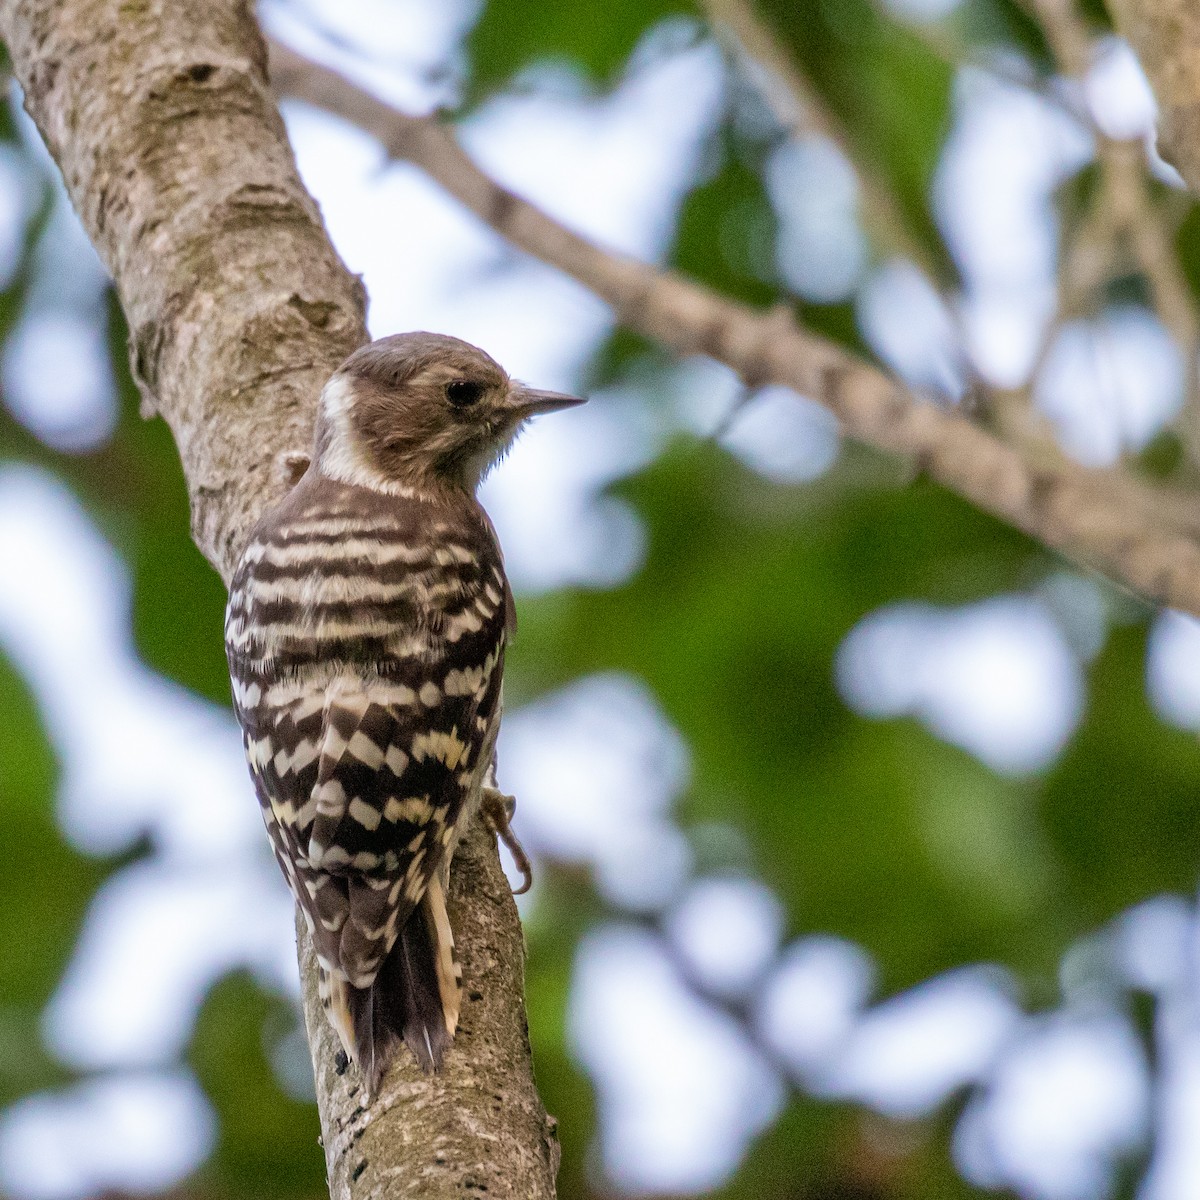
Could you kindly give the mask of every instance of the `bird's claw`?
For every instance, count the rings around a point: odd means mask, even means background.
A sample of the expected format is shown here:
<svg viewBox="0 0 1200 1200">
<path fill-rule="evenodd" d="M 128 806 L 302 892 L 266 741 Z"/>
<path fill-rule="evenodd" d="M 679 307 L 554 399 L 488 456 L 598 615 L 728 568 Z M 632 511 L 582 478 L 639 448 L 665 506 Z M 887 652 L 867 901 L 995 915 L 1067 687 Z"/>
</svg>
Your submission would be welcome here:
<svg viewBox="0 0 1200 1200">
<path fill-rule="evenodd" d="M 482 791 L 481 811 L 485 821 L 496 837 L 504 843 L 509 850 L 516 866 L 522 876 L 522 885 L 513 889 L 513 895 L 519 895 L 528 892 L 532 884 L 532 867 L 528 856 L 512 830 L 511 823 L 515 810 L 516 802 L 513 796 L 502 793 L 497 787 L 485 786 Z"/>
</svg>

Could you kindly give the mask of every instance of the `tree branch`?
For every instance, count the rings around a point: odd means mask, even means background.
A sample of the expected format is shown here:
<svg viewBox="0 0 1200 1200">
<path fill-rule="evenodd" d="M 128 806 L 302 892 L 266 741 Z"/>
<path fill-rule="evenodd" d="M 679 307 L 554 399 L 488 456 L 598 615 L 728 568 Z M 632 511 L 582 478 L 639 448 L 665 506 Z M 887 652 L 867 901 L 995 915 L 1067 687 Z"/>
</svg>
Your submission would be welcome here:
<svg viewBox="0 0 1200 1200">
<path fill-rule="evenodd" d="M 3 0 L 0 27 L 31 114 L 61 169 L 73 202 L 113 277 L 131 330 L 131 358 L 148 410 L 161 412 L 173 431 L 187 476 L 195 541 L 227 582 L 252 522 L 288 487 L 290 459 L 308 452 L 315 399 L 328 374 L 365 336 L 363 291 L 330 246 L 315 205 L 298 179 L 286 135 L 266 83 L 266 49 L 245 0 L 114 4 L 107 0 Z M 300 937 L 306 1004 L 330 1183 L 334 1197 L 552 1197 L 556 1152 L 552 1129 L 533 1085 L 522 995 L 523 951 L 515 908 L 490 839 L 476 829 L 456 858 L 451 901 L 469 998 L 445 1074 L 427 1078 L 409 1061 L 388 1076 L 380 1099 L 364 1113 L 354 1071 L 336 1074 L 332 1034 L 317 1004 L 311 947 Z"/>
<path fill-rule="evenodd" d="M 682 355 L 704 353 L 732 367 L 751 387 L 780 383 L 822 403 L 837 415 L 846 433 L 867 445 L 909 458 L 939 483 L 1055 549 L 1106 574 L 1148 599 L 1200 614 L 1200 548 L 1191 519 L 1174 498 L 1123 474 L 1114 493 L 1114 473 L 1089 471 L 1064 460 L 1038 462 L 956 413 L 927 404 L 875 367 L 801 328 L 784 309 L 764 314 L 727 299 L 694 282 L 600 248 L 494 182 L 470 160 L 448 130 L 435 120 L 402 114 L 338 74 L 276 43 L 272 45 L 272 80 L 277 90 L 337 114 L 380 139 L 389 154 L 413 162 L 512 243 L 575 278 L 612 305 L 621 323 Z"/>
<path fill-rule="evenodd" d="M 1151 193 L 1146 152 L 1141 139 L 1123 140 L 1108 136 L 1085 107 L 1082 116 L 1095 135 L 1099 180 L 1097 194 L 1076 244 L 1085 260 L 1082 280 L 1068 257 L 1064 265 L 1065 284 L 1059 322 L 1079 315 L 1082 303 L 1121 272 L 1131 268 L 1141 273 L 1148 287 L 1153 308 L 1178 345 L 1184 368 L 1184 408 L 1179 428 L 1193 462 L 1200 463 L 1200 415 L 1196 410 L 1197 353 L 1200 348 L 1200 336 L 1194 302 L 1173 244 L 1175 231 L 1172 217 Z M 1093 62 L 1093 42 L 1076 0 L 1027 0 L 1027 8 L 1040 22 L 1062 73 L 1082 83 Z M 1047 331 L 1049 339 L 1059 321 Z"/>
<path fill-rule="evenodd" d="M 1159 149 L 1162 156 L 1177 168 L 1194 196 L 1200 196 L 1200 7 L 1192 0 L 1113 0 L 1110 9 L 1120 32 L 1133 46 L 1148 77 L 1159 107 Z"/>
</svg>

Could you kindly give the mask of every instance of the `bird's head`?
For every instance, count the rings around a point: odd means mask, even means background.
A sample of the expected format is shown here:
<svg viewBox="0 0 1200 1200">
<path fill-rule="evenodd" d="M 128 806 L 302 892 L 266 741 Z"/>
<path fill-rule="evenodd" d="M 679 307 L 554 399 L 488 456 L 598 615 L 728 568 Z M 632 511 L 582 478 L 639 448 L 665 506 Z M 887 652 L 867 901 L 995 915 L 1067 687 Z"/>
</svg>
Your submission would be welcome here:
<svg viewBox="0 0 1200 1200">
<path fill-rule="evenodd" d="M 450 486 L 473 492 L 483 475 L 503 455 L 524 424 L 533 416 L 583 403 L 580 397 L 533 389 L 515 381 L 485 352 L 454 337 L 421 332 L 395 335 L 372 342 L 351 355 L 333 375 L 323 391 L 317 421 L 314 457 L 317 470 L 328 477 L 386 492 Z"/>
</svg>

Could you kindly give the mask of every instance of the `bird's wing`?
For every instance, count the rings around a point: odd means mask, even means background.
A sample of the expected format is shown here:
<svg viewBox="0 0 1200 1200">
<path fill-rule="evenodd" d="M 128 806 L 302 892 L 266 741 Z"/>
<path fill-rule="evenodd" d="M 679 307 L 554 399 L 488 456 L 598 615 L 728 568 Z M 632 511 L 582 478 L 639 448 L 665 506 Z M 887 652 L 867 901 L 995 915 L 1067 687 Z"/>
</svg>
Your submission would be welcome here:
<svg viewBox="0 0 1200 1200">
<path fill-rule="evenodd" d="M 326 692 L 320 753 L 311 798 L 316 801 L 311 826 L 297 832 L 308 839 L 303 864 L 319 880 L 317 897 L 331 887 L 346 898 L 345 922 L 339 925 L 336 965 L 359 988 L 369 983 L 441 862 L 470 798 L 477 793 L 492 752 L 498 718 L 504 634 L 502 609 L 488 651 L 474 638 L 476 653 L 467 659 L 449 642 L 437 659 L 422 664 L 428 676 L 416 686 L 371 678 L 343 678 Z"/>
<path fill-rule="evenodd" d="M 310 925 L 322 966 L 363 986 L 417 904 L 455 836 L 488 764 L 498 724 L 503 651 L 511 616 L 511 600 L 494 537 L 483 516 L 476 522 L 398 499 L 372 508 L 357 494 L 325 484 L 310 497 L 297 495 L 256 532 L 233 581 L 226 633 L 235 704 L 256 789 L 277 857 Z"/>
</svg>

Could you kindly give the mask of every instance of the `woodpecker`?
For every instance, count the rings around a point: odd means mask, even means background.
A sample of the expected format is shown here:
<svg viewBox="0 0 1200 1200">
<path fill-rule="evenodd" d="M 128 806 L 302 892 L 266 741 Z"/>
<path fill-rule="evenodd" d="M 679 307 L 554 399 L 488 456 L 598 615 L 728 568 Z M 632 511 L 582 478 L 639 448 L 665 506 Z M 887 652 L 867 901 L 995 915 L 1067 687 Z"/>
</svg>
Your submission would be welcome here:
<svg viewBox="0 0 1200 1200">
<path fill-rule="evenodd" d="M 533 389 L 512 380 L 486 352 L 456 338 L 421 332 L 383 338 L 359 349 L 331 376 L 320 397 L 311 463 L 290 494 L 253 529 L 233 578 L 224 628 L 232 689 L 250 771 L 273 850 L 314 940 L 322 1004 L 348 1056 L 360 1069 L 371 1098 L 402 1041 L 427 1072 L 440 1069 L 459 1020 L 461 982 L 446 905 L 451 859 L 463 831 L 481 811 L 507 841 L 510 801 L 494 788 L 493 757 L 501 716 L 504 651 L 515 626 L 514 606 L 494 528 L 474 492 L 530 417 L 582 403 L 582 398 Z"/>
</svg>

